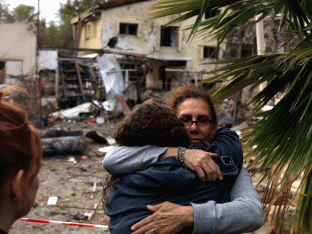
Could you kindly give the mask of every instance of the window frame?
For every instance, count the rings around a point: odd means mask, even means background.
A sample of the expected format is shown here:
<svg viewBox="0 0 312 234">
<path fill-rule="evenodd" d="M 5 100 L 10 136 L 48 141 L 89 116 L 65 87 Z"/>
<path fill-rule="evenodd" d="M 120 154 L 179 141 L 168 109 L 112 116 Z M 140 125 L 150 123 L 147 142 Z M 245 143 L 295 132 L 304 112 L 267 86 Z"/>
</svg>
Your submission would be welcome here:
<svg viewBox="0 0 312 234">
<path fill-rule="evenodd" d="M 161 27 L 160 36 L 160 47 L 164 47 L 177 48 L 179 47 L 179 32 L 180 28 L 177 26 L 170 26 L 164 27 L 165 26 Z M 164 37 L 168 38 L 167 39 L 166 41 Z M 174 44 L 173 42 L 174 39 Z"/>
<path fill-rule="evenodd" d="M 218 59 L 219 57 L 219 50 L 218 48 L 216 52 L 215 49 L 216 51 L 216 47 L 212 46 L 203 46 L 203 59 Z"/>
<path fill-rule="evenodd" d="M 130 36 L 128 35 L 134 36 L 138 36 L 138 29 L 139 25 L 136 23 L 128 23 L 120 22 L 119 25 L 119 34 L 121 35 L 125 35 Z M 136 33 L 132 33 L 133 30 Z M 132 28 L 133 27 L 135 28 Z"/>
</svg>

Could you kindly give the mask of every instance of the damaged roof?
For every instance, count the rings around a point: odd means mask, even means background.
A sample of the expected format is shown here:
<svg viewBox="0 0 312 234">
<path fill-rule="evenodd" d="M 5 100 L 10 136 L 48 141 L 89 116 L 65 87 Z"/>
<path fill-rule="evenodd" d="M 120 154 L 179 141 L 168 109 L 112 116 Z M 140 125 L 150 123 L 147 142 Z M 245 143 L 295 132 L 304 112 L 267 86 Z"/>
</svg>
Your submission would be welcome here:
<svg viewBox="0 0 312 234">
<path fill-rule="evenodd" d="M 124 5 L 126 5 L 139 2 L 148 1 L 150 0 L 112 0 L 110 1 L 109 1 L 105 3 L 99 4 L 100 9 L 107 9 L 116 7 Z"/>
<path fill-rule="evenodd" d="M 83 20 L 91 16 L 95 16 L 94 15 L 96 11 L 109 9 L 125 5 L 147 1 L 151 1 L 149 0 L 110 0 L 110 1 L 100 4 L 99 4 L 96 6 L 88 9 L 84 12 L 78 16 L 75 17 L 71 19 L 71 24 L 76 24 L 79 20 Z"/>
</svg>

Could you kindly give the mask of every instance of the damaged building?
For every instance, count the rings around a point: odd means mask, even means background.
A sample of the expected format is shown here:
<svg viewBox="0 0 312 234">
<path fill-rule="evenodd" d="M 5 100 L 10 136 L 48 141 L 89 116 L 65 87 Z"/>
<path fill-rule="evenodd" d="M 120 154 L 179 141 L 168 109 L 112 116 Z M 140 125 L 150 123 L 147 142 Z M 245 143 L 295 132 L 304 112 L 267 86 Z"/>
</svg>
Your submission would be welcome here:
<svg viewBox="0 0 312 234">
<path fill-rule="evenodd" d="M 173 26 L 165 26 L 169 21 L 173 19 L 171 16 L 152 20 L 149 18 L 150 10 L 156 0 L 116 0 L 104 3 L 88 10 L 71 20 L 75 33 L 75 44 L 76 48 L 106 49 L 117 52 L 122 52 L 132 54 L 132 58 L 124 56 L 119 57 L 122 69 L 128 70 L 127 77 L 129 81 L 137 82 L 139 77 L 143 79 L 140 86 L 149 89 L 169 90 L 175 87 L 185 84 L 194 83 L 202 79 L 201 72 L 215 69 L 215 66 L 202 65 L 206 62 L 216 61 L 223 56 L 222 50 L 223 44 L 220 50 L 214 53 L 218 41 L 208 43 L 201 38 L 194 38 L 190 43 L 188 40 L 189 32 L 184 30 L 194 19 L 179 23 Z M 133 57 L 145 64 L 144 71 L 147 75 L 143 78 L 140 74 L 133 74 L 139 68 L 133 60 Z M 205 13 L 205 17 L 208 18 L 221 13 L 218 11 L 214 11 Z"/>
<path fill-rule="evenodd" d="M 36 68 L 36 27 L 33 23 L 21 23 L 23 22 L 14 23 L 0 22 L 0 83 L 12 84 L 16 84 L 18 79 L 22 77 L 33 76 L 31 75 L 35 74 Z"/>
<path fill-rule="evenodd" d="M 157 19 L 150 19 L 151 7 L 158 0 L 115 0 L 103 3 L 87 10 L 70 21 L 73 26 L 75 38 L 75 48 L 39 48 L 38 71 L 40 84 L 36 84 L 42 95 L 42 106 L 51 112 L 72 107 L 95 100 L 103 102 L 117 96 L 119 103 L 124 104 L 126 100 L 128 105 L 139 103 L 151 97 L 156 93 L 160 97 L 169 90 L 179 86 L 196 82 L 209 77 L 202 73 L 217 69 L 216 65 L 207 65 L 206 63 L 228 58 L 246 57 L 256 54 L 255 28 L 253 24 L 236 30 L 229 35 L 216 51 L 218 41 L 211 41 L 207 38 L 196 37 L 189 41 L 189 31 L 183 30 L 194 22 L 194 18 L 176 24 L 172 26 L 165 25 L 177 16 L 170 16 Z M 11 31 L 8 35 L 2 34 L 0 48 L 0 72 L 1 83 L 7 83 L 19 76 L 24 77 L 30 74 L 36 83 L 36 30 L 32 25 L 16 24 L 5 25 L 1 23 L 0 30 L 4 32 Z M 266 50 L 268 51 L 280 46 L 279 44 L 271 46 L 270 42 L 276 42 L 274 30 L 279 24 L 279 20 L 275 21 L 273 27 L 270 19 L 265 19 Z M 203 17 L 207 19 L 221 13 L 220 9 L 205 12 Z M 253 91 L 250 87 L 250 94 L 241 96 L 248 97 L 246 102 L 242 97 L 242 103 L 248 103 Z M 18 50 L 20 57 L 15 56 Z M 16 41 L 20 43 L 17 47 Z M 124 95 L 126 99 L 122 99 Z"/>
</svg>

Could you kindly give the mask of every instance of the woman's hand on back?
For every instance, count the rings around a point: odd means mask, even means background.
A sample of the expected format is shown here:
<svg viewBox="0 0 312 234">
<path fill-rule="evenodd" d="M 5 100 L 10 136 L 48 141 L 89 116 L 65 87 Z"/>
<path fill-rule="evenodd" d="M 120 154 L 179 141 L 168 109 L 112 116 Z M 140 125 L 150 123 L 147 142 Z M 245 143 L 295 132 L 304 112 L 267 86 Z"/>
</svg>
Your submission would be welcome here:
<svg viewBox="0 0 312 234">
<path fill-rule="evenodd" d="M 179 232 L 187 226 L 194 226 L 194 212 L 192 206 L 183 206 L 175 204 L 169 202 L 165 202 L 159 205 L 151 206 L 147 206 L 148 210 L 154 213 L 147 217 L 136 224 L 131 228 L 134 234 L 150 234 L 152 229 L 154 229 L 155 233 L 160 234 L 174 234 Z"/>
</svg>

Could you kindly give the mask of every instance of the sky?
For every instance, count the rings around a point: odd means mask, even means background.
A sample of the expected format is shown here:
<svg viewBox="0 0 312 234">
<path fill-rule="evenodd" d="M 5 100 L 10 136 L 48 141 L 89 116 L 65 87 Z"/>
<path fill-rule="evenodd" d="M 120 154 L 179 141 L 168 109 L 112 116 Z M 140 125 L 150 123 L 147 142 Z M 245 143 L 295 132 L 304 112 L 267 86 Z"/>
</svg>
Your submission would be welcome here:
<svg viewBox="0 0 312 234">
<path fill-rule="evenodd" d="M 58 11 L 60 7 L 60 3 L 64 4 L 68 1 L 66 0 L 39 0 L 40 15 L 40 19 L 41 19 L 45 18 L 47 23 L 51 21 L 55 21 L 57 23 L 60 19 L 57 15 Z M 5 4 L 9 4 L 9 9 L 12 10 L 19 5 L 22 4 L 35 7 L 35 12 L 37 12 L 38 4 L 38 0 L 26 0 L 28 1 L 22 0 L 4 0 Z"/>
</svg>

